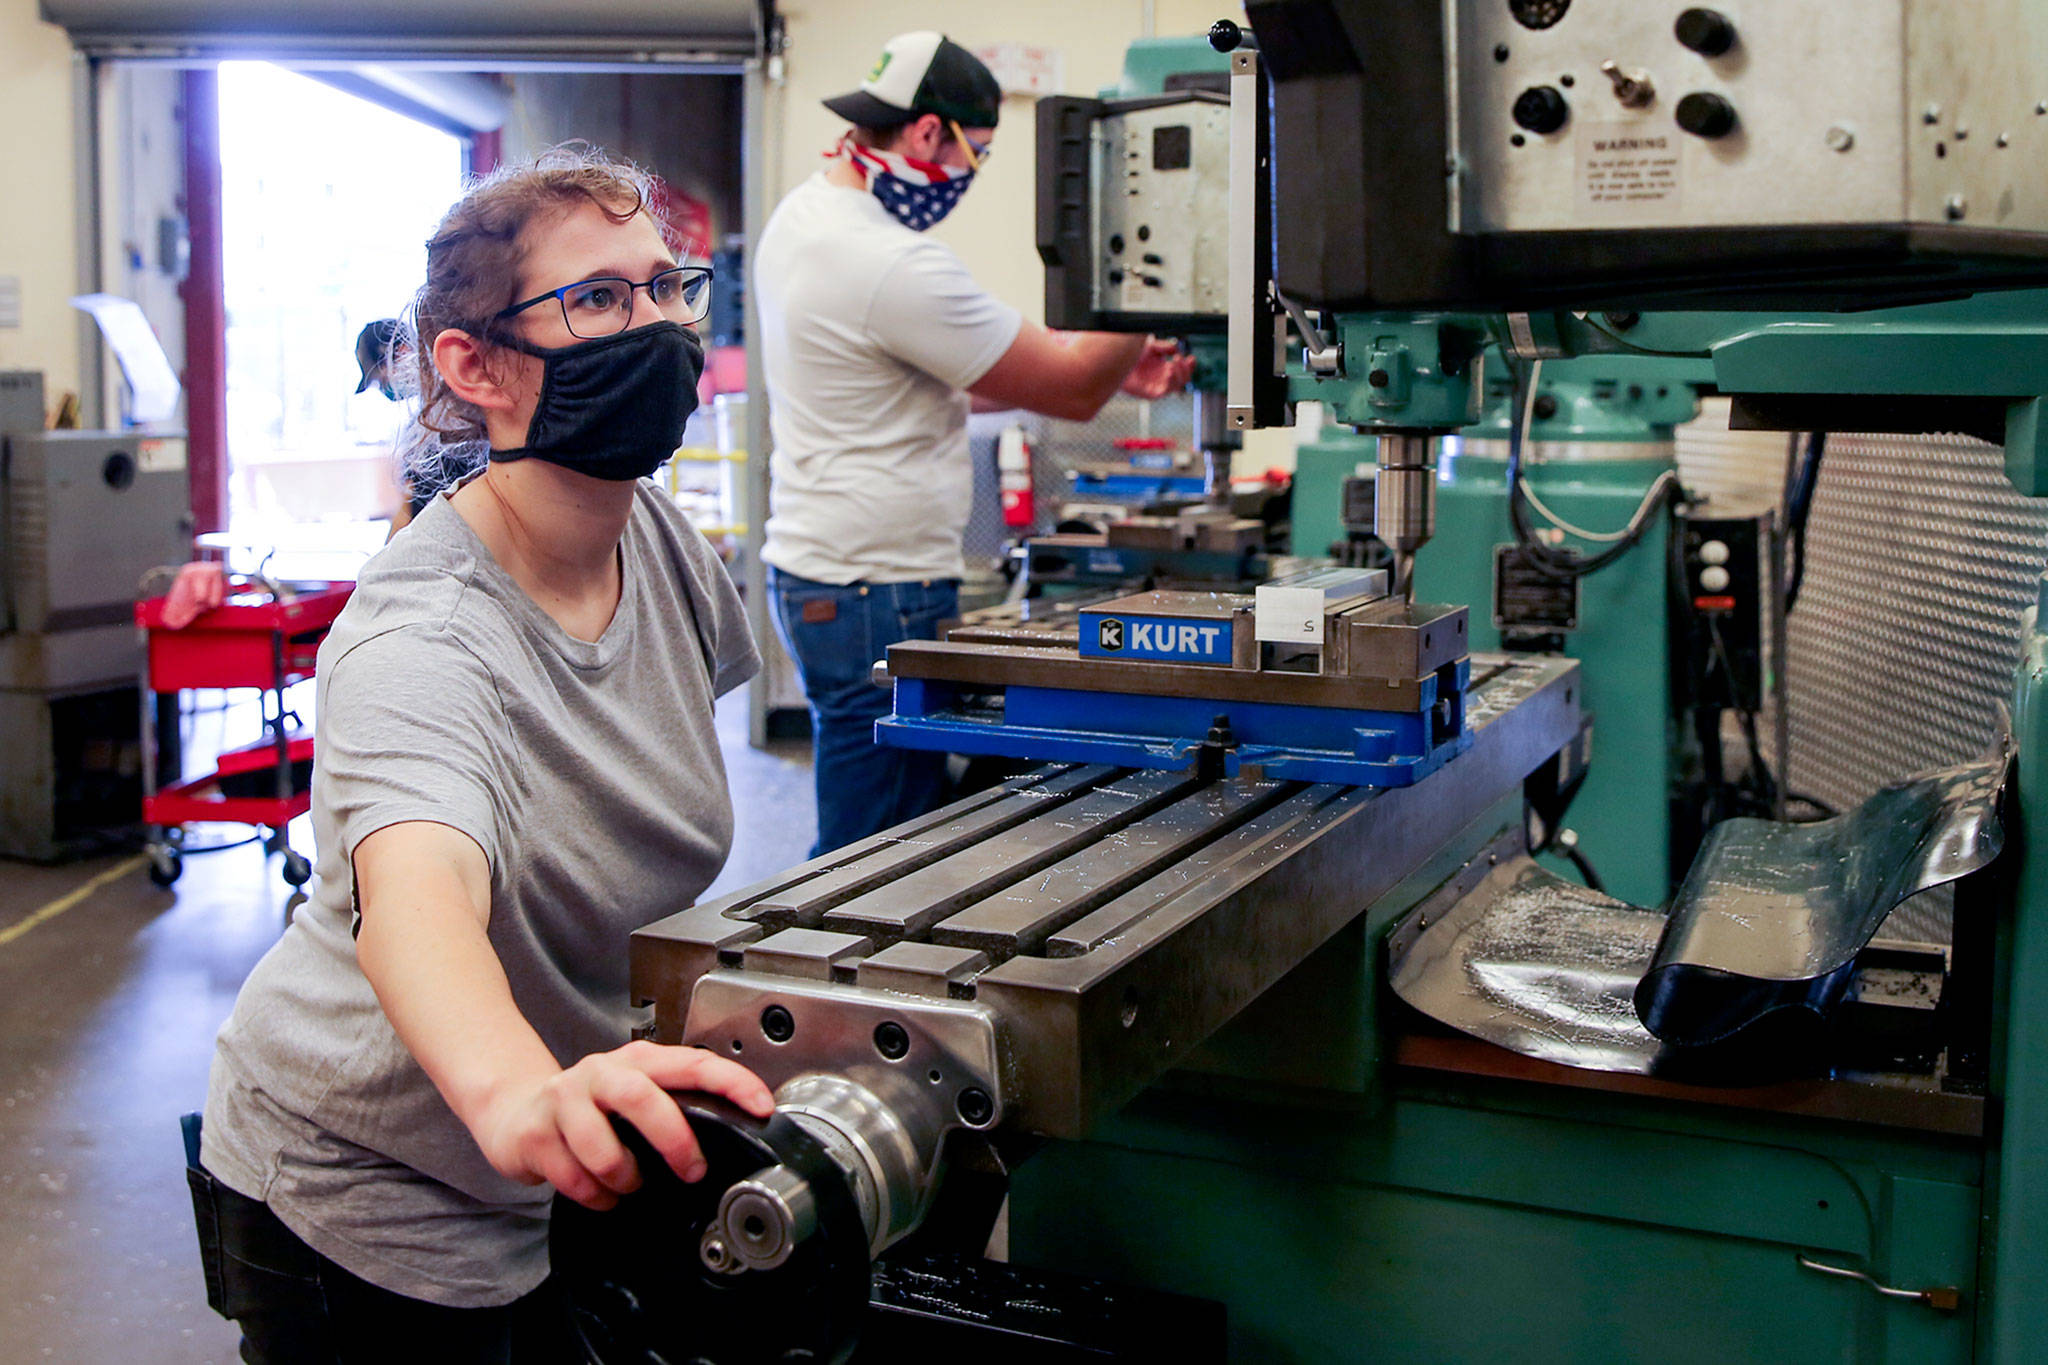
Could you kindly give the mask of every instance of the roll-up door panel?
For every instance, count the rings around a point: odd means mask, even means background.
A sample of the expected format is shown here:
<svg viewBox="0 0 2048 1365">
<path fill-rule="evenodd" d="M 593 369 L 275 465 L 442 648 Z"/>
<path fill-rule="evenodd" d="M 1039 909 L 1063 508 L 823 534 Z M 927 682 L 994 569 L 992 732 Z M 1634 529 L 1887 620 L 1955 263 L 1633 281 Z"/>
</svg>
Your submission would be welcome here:
<svg viewBox="0 0 2048 1365">
<path fill-rule="evenodd" d="M 743 55 L 754 50 L 763 0 L 41 0 L 42 17 L 65 28 L 82 50 L 95 53 L 249 54 L 253 49 L 308 56 L 378 55 L 390 59 L 407 55 L 647 52 Z"/>
</svg>

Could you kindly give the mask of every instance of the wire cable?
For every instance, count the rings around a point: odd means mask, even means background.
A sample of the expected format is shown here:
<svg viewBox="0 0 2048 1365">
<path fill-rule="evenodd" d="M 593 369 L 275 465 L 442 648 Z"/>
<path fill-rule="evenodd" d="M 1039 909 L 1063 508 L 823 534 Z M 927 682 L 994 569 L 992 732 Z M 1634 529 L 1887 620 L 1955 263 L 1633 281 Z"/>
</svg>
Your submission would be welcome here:
<svg viewBox="0 0 2048 1365">
<path fill-rule="evenodd" d="M 1626 541 L 1640 534 L 1636 521 L 1642 514 L 1642 509 L 1652 506 L 1664 493 L 1663 485 L 1667 482 L 1675 484 L 1678 478 L 1674 471 L 1664 471 L 1646 493 L 1644 502 L 1630 522 L 1618 531 L 1598 532 L 1582 528 L 1565 520 L 1543 503 L 1534 489 L 1525 479 L 1522 485 L 1522 496 L 1532 508 L 1555 528 L 1577 538 L 1598 543 L 1612 543 Z"/>
<path fill-rule="evenodd" d="M 1653 483 L 1627 525 L 1604 550 L 1587 558 L 1542 544 L 1533 533 L 1523 513 L 1523 502 L 1535 498 L 1522 475 L 1522 458 L 1528 432 L 1533 427 L 1535 399 L 1542 361 L 1514 365 L 1514 414 L 1509 426 L 1507 482 L 1509 515 L 1517 544 L 1530 564 L 1546 577 L 1563 580 L 1585 577 L 1613 563 L 1642 539 L 1654 516 L 1678 495 L 1679 487 L 1675 471 L 1665 471 Z M 1560 530 L 1599 542 L 1607 536 L 1576 531 L 1541 509 Z"/>
<path fill-rule="evenodd" d="M 1606 893 L 1606 887 L 1593 865 L 1580 847 L 1573 830 L 1560 831 L 1560 837 L 1554 842 L 1553 851 L 1567 858 L 1580 874 L 1587 888 L 1597 893 Z M 1565 835 L 1573 835 L 1568 840 Z"/>
<path fill-rule="evenodd" d="M 1826 443 L 1826 433 L 1817 431 L 1809 434 L 1806 454 L 1787 500 L 1787 521 L 1791 544 L 1792 561 L 1784 594 L 1784 610 L 1789 613 L 1797 602 L 1805 575 L 1806 561 L 1806 535 Z"/>
<path fill-rule="evenodd" d="M 1751 768 L 1751 779 L 1757 790 L 1757 797 L 1766 809 L 1775 813 L 1778 803 L 1778 786 L 1776 777 L 1762 756 L 1756 714 L 1748 711 L 1739 711 L 1738 716 L 1740 725 L 1743 731 Z"/>
<path fill-rule="evenodd" d="M 1588 889 L 1598 893 L 1605 893 L 1606 889 L 1604 883 L 1591 863 L 1582 851 L 1575 847 L 1564 851 L 1565 855 L 1580 873 Z"/>
</svg>

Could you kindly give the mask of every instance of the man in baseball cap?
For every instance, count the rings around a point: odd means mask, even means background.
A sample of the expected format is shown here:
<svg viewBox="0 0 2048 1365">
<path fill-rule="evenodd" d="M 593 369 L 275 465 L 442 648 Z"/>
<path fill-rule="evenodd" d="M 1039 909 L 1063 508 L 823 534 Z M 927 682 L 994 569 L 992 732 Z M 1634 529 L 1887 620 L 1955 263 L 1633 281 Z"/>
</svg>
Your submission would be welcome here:
<svg viewBox="0 0 2048 1365">
<path fill-rule="evenodd" d="M 773 448 L 771 509 L 764 548 L 777 627 L 801 673 L 813 716 L 819 836 L 813 853 L 826 852 L 932 809 L 946 796 L 944 756 L 876 746 L 873 724 L 889 708 L 889 693 L 870 684 L 870 668 L 892 642 L 933 638 L 940 623 L 956 614 L 973 480 L 966 431 L 968 410 L 1023 409 L 1086 422 L 1120 389 L 1151 399 L 1184 387 L 1193 363 L 1172 344 L 1131 335 L 1050 332 L 980 288 L 952 249 L 924 234 L 952 209 L 989 160 L 1001 109 L 1001 87 L 981 60 L 940 33 L 920 30 L 891 39 L 858 88 L 824 103 L 849 124 L 818 173 L 792 189 L 770 217 L 749 264 L 759 306 Z"/>
</svg>

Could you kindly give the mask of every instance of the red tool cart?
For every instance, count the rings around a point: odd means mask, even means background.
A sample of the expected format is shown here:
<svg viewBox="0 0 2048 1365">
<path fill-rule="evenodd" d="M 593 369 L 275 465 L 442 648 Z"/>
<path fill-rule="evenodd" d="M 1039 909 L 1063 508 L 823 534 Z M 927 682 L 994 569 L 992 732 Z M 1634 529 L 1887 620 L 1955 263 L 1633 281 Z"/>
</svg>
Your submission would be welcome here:
<svg viewBox="0 0 2048 1365">
<path fill-rule="evenodd" d="M 142 678 L 143 816 L 148 829 L 149 877 L 163 887 L 180 877 L 184 853 L 210 851 L 185 846 L 187 824 L 218 822 L 251 824 L 269 852 L 282 853 L 284 881 L 297 888 L 309 880 L 312 865 L 286 841 L 288 821 L 309 809 L 312 737 L 292 733 L 284 689 L 314 676 L 317 648 L 355 587 L 351 582 L 278 583 L 264 578 L 234 576 L 226 600 L 181 630 L 163 626 L 164 596 L 150 596 L 136 603 L 135 618 L 147 639 Z M 264 720 L 263 739 L 220 755 L 216 770 L 157 790 L 157 693 L 242 688 L 258 690 Z"/>
</svg>

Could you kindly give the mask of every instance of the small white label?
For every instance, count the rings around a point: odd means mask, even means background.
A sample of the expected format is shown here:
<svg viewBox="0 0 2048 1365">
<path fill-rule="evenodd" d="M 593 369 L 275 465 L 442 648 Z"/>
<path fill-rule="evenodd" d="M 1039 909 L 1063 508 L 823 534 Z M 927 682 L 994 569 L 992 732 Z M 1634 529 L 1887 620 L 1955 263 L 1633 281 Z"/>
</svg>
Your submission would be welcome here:
<svg viewBox="0 0 2048 1365">
<path fill-rule="evenodd" d="M 1323 645 L 1325 637 L 1326 609 L 1333 603 L 1360 597 L 1385 595 L 1388 577 L 1383 570 L 1361 570 L 1335 566 L 1311 570 L 1260 585 L 1255 590 L 1255 639 L 1264 642 Z"/>
<path fill-rule="evenodd" d="M 1042 96 L 1060 93 L 1064 87 L 1063 54 L 1059 48 L 1010 42 L 993 44 L 974 49 L 974 53 L 994 75 L 1004 95 Z"/>
<path fill-rule="evenodd" d="M 181 471 L 187 468 L 187 440 L 175 437 L 145 437 L 139 443 L 137 464 L 143 472 L 158 472 Z"/>
<path fill-rule="evenodd" d="M 13 275 L 0 275 L 0 328 L 19 328 L 22 324 L 22 286 L 21 277 Z"/>
<path fill-rule="evenodd" d="M 1577 130 L 1578 204 L 1581 215 L 1595 217 L 1667 216 L 1680 208 L 1682 147 L 1679 133 L 1645 123 L 1582 123 Z"/>
<path fill-rule="evenodd" d="M 997 468 L 1003 472 L 1028 471 L 1030 462 L 1025 431 L 1021 425 L 1012 424 L 1003 428 L 999 434 L 997 450 Z"/>
<path fill-rule="evenodd" d="M 1323 644 L 1324 628 L 1326 597 L 1315 587 L 1279 587 L 1263 585 L 1257 589 L 1255 600 L 1255 638 L 1261 642 Z"/>
</svg>

